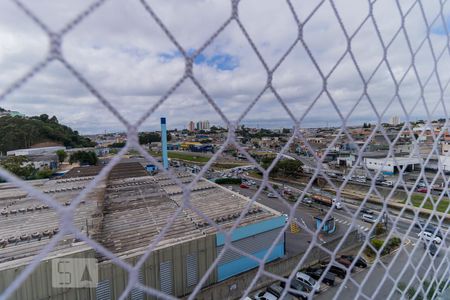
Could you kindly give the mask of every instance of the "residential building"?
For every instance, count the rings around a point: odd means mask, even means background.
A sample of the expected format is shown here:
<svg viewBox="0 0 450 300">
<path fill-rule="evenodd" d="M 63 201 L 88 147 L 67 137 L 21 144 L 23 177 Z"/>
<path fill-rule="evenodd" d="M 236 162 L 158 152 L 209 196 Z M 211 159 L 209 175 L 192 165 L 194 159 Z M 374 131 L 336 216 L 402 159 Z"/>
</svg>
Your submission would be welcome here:
<svg viewBox="0 0 450 300">
<path fill-rule="evenodd" d="M 393 126 L 396 126 L 400 124 L 400 117 L 398 116 L 392 116 L 390 119 L 389 124 Z"/>
<path fill-rule="evenodd" d="M 194 122 L 192 121 L 189 122 L 187 127 L 188 131 L 193 132 L 196 130 L 196 127 Z"/>
</svg>

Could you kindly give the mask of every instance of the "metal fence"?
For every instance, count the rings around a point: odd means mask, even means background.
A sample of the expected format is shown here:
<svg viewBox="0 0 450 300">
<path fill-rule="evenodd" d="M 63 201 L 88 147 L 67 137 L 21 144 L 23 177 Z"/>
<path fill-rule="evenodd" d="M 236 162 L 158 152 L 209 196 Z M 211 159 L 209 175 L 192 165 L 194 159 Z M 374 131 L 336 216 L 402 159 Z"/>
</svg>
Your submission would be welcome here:
<svg viewBox="0 0 450 300">
<path fill-rule="evenodd" d="M 438 211 L 437 202 L 447 201 L 450 177 L 446 173 L 438 148 L 447 133 L 449 125 L 447 110 L 449 77 L 446 63 L 450 56 L 449 31 L 449 10 L 447 1 L 391 1 L 385 4 L 378 1 L 365 1 L 366 7 L 361 17 L 352 12 L 353 3 L 348 1 L 343 5 L 348 11 L 343 13 L 335 1 L 320 1 L 305 13 L 297 1 L 280 1 L 280 5 L 287 5 L 298 35 L 274 64 L 268 63 L 249 33 L 240 12 L 240 7 L 246 1 L 232 0 L 229 16 L 196 51 L 185 49 L 155 10 L 150 1 L 139 0 L 141 8 L 159 27 L 184 59 L 185 67 L 178 79 L 134 124 L 127 120 L 94 85 L 65 57 L 61 47 L 65 38 L 91 15 L 102 9 L 107 0 L 95 1 L 58 31 L 51 30 L 40 17 L 19 0 L 11 1 L 39 28 L 46 33 L 50 45 L 47 57 L 0 93 L 0 102 L 27 85 L 28 81 L 50 64 L 60 64 L 71 74 L 127 128 L 127 144 L 66 208 L 31 185 L 0 168 L 0 176 L 59 212 L 60 230 L 6 290 L 2 291 L 0 298 L 7 299 L 15 292 L 58 242 L 67 234 L 73 234 L 129 273 L 129 281 L 120 299 L 124 299 L 139 289 L 149 295 L 170 300 L 174 297 L 138 282 L 140 268 L 161 240 L 182 210 L 183 206 L 171 217 L 136 265 L 127 264 L 98 243 L 79 231 L 72 223 L 72 216 L 76 208 L 92 189 L 105 179 L 110 171 L 120 160 L 120 156 L 133 148 L 172 178 L 183 189 L 183 205 L 204 217 L 208 224 L 226 236 L 226 242 L 216 261 L 199 280 L 188 299 L 195 299 L 225 251 L 231 249 L 260 262 L 254 278 L 242 294 L 242 298 L 254 293 L 255 285 L 262 276 L 289 283 L 295 278 L 297 270 L 304 266 L 310 252 L 319 249 L 328 254 L 335 265 L 345 267 L 336 260 L 345 240 L 357 225 L 357 220 L 365 205 L 379 199 L 380 215 L 385 215 L 390 227 L 383 237 L 386 241 L 396 236 L 402 238 L 398 251 L 391 254 L 388 260 L 382 257 L 387 244 L 376 250 L 371 240 L 377 226 L 371 227 L 369 231 L 359 235 L 362 241 L 355 254 L 362 255 L 370 247 L 374 256 L 374 262 L 362 278 L 357 279 L 349 272 L 329 298 L 344 299 L 347 286 L 355 286 L 357 299 L 376 299 L 388 280 L 392 283 L 389 291 L 383 290 L 388 299 L 403 298 L 437 297 L 441 287 L 449 286 L 448 228 L 446 224 L 450 207 Z M 138 128 L 185 82 L 191 82 L 207 100 L 228 127 L 228 137 L 221 147 L 188 185 L 183 184 L 170 169 L 164 170 L 160 163 L 138 144 Z M 262 89 L 237 119 L 230 120 L 194 73 L 196 58 L 225 30 L 231 25 L 236 26 L 253 51 L 265 73 L 265 83 Z M 195 207 L 189 205 L 190 191 L 228 146 L 232 145 L 263 173 L 263 182 L 251 202 L 241 213 L 231 230 L 225 230 Z M 323 246 L 319 238 L 321 229 L 312 230 L 298 222 L 299 227 L 310 234 L 311 240 L 306 251 L 286 278 L 268 272 L 264 267 L 266 259 L 294 219 L 296 210 L 301 209 L 301 202 L 311 191 L 318 178 L 323 181 L 323 186 L 336 193 L 337 202 L 343 203 L 343 210 L 351 215 L 351 223 L 340 242 L 332 249 Z M 388 156 L 397 164 L 394 149 L 401 134 L 407 134 L 413 143 L 410 159 L 420 150 L 419 140 L 426 135 L 426 130 L 414 135 L 411 123 L 418 108 L 426 116 L 424 127 L 432 126 L 433 117 L 438 113 L 446 120 L 439 133 L 431 130 L 432 148 L 420 163 L 420 172 L 412 187 L 406 188 L 404 177 L 406 166 L 398 168 L 398 179 L 388 193 L 376 183 L 381 171 L 369 171 L 363 162 L 363 154 L 377 132 L 385 138 L 389 146 Z M 265 93 L 271 93 L 295 125 L 292 136 L 268 168 L 264 169 L 236 140 L 236 131 L 244 118 Z M 289 219 L 265 256 L 261 260 L 232 246 L 231 235 L 265 187 L 290 207 Z M 290 107 L 296 103 L 285 101 L 273 82 L 274 76 L 287 58 L 296 48 L 302 48 L 311 63 L 311 72 L 317 74 L 313 80 L 319 83 L 320 93 L 297 115 Z M 300 140 L 315 159 L 306 186 L 296 202 L 287 203 L 269 181 L 270 173 L 291 144 Z M 336 138 L 328 145 L 328 149 L 319 157 L 301 129 L 312 108 L 319 99 L 327 99 L 331 111 L 336 113 L 340 121 Z M 331 61 L 324 62 L 311 48 L 311 38 L 308 34 L 309 23 L 327 6 L 343 39 L 343 52 Z M 442 241 L 438 246 L 440 256 L 430 256 L 426 251 L 418 254 L 424 243 L 418 240 L 413 230 L 424 210 L 425 201 L 415 207 L 412 198 L 421 178 L 425 179 L 426 195 L 430 200 L 432 187 L 437 179 L 444 181 L 444 186 L 425 218 L 426 226 L 433 222 L 443 234 Z M 332 178 L 322 164 L 340 137 L 344 137 L 356 146 L 357 159 L 342 182 Z M 330 81 L 345 58 L 352 64 L 356 77 L 352 84 L 360 86 L 360 94 L 344 114 Z M 368 114 L 376 121 L 364 143 L 357 144 L 349 129 L 352 113 L 358 110 L 362 102 L 367 103 Z M 344 190 L 353 184 L 349 179 L 360 165 L 370 179 L 364 190 L 355 212 L 349 210 Z M 357 58 L 353 46 L 364 26 L 370 26 L 374 33 L 367 50 L 375 46 L 380 50 L 369 68 Z M 405 122 L 393 140 L 382 124 L 395 102 Z M 381 71 L 391 86 L 388 102 L 380 109 L 370 89 L 380 83 L 374 79 Z M 401 38 L 404 42 L 404 54 L 408 62 L 404 68 L 395 68 L 395 59 L 390 56 L 392 47 Z M 379 24 L 379 19 L 374 12 L 380 5 L 384 11 L 395 11 L 398 19 L 390 24 Z M 413 13 L 424 27 L 423 36 L 413 34 L 407 25 Z M 428 163 L 434 157 L 438 157 L 438 168 L 431 182 L 426 179 L 425 172 Z M 399 232 L 398 227 L 406 212 L 412 215 L 405 232 Z M 393 204 L 391 200 L 397 189 L 403 192 L 404 204 Z M 345 13 L 355 14 L 355 21 L 350 28 L 343 17 Z M 408 94 L 411 86 L 402 84 L 412 78 L 418 93 Z M 382 32 L 382 26 L 391 26 L 392 34 L 387 38 Z M 332 216 L 336 209 L 335 204 L 326 214 L 325 218 Z M 428 60 L 418 60 L 423 51 L 427 52 Z M 396 277 L 390 274 L 394 267 L 399 269 Z M 412 270 L 412 274 L 405 282 L 402 278 Z M 397 216 L 389 212 L 391 208 L 397 209 Z M 439 30 L 439 41 L 432 35 Z M 304 295 L 310 298 L 316 297 L 312 292 Z M 395 264 L 396 260 L 404 262 L 401 267 Z M 435 90 L 431 95 L 427 90 L 430 86 Z M 357 261 L 354 260 L 348 270 L 354 268 Z M 377 286 L 368 292 L 367 286 L 373 285 Z M 282 296 L 292 291 L 285 288 Z M 428 73 L 422 70 L 425 63 Z M 325 273 L 333 266 L 328 264 Z"/>
</svg>

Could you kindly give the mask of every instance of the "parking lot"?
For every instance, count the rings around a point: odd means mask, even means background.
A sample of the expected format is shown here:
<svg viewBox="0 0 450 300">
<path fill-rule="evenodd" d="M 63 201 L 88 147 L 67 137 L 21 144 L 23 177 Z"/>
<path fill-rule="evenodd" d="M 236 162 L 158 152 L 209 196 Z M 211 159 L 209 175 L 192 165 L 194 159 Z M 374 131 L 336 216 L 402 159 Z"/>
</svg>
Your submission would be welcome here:
<svg viewBox="0 0 450 300">
<path fill-rule="evenodd" d="M 437 257 L 433 260 L 431 256 L 427 254 L 420 243 L 416 248 L 417 240 L 411 240 L 398 254 L 394 253 L 382 258 L 381 261 L 375 263 L 369 268 L 365 269 L 351 276 L 360 285 L 365 279 L 365 283 L 361 291 L 366 295 L 378 299 L 401 299 L 400 293 L 394 292 L 391 296 L 390 293 L 396 284 L 393 280 L 398 280 L 398 282 L 407 283 L 413 279 L 413 285 L 416 289 L 420 284 L 419 280 L 430 278 L 434 278 L 436 273 L 438 278 L 442 278 L 442 276 L 448 276 L 448 271 L 450 267 L 445 250 L 440 250 Z M 358 297 L 359 287 L 347 279 L 342 287 L 338 286 L 332 287 L 315 297 L 318 299 L 331 299 L 337 292 L 341 287 L 340 296 L 344 299 L 363 299 L 363 297 Z M 394 259 L 395 255 L 399 256 Z"/>
<path fill-rule="evenodd" d="M 291 282 L 291 292 L 283 299 L 306 299 L 306 295 L 315 291 L 315 298 L 320 299 L 332 299 L 332 294 L 328 293 L 329 290 L 336 290 L 342 283 L 348 275 L 345 267 L 340 267 L 333 263 L 320 284 L 317 280 L 320 279 L 322 273 L 325 272 L 329 262 L 324 260 L 323 262 L 304 269 L 299 270 L 295 275 Z M 283 282 L 277 281 L 270 286 L 252 293 L 251 299 L 259 299 L 258 297 L 266 297 L 266 299 L 272 299 L 269 297 L 274 297 L 273 299 L 279 299 L 283 289 L 287 285 Z M 356 259 L 359 266 L 354 266 L 351 273 L 350 273 L 352 277 L 364 271 L 371 266 L 363 259 L 355 257 L 356 252 L 346 252 L 345 256 L 351 255 L 355 261 Z M 328 295 L 327 297 L 323 298 L 324 293 Z M 347 263 L 351 264 L 351 261 L 347 259 Z M 341 258 L 340 254 L 337 258 Z"/>
</svg>

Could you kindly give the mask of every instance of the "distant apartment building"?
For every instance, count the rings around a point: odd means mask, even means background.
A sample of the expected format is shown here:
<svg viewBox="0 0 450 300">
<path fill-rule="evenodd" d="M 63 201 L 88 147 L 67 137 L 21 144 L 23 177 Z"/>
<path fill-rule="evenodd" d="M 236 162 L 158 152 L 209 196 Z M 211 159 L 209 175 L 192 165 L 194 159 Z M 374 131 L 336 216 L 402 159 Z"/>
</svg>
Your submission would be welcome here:
<svg viewBox="0 0 450 300">
<path fill-rule="evenodd" d="M 196 129 L 199 130 L 209 130 L 210 128 L 210 126 L 209 121 L 205 120 L 207 121 L 200 121 L 196 123 Z"/>
<path fill-rule="evenodd" d="M 445 141 L 441 143 L 441 154 L 445 156 L 449 156 L 450 154 L 450 143 L 449 141 Z"/>
<path fill-rule="evenodd" d="M 199 121 L 195 123 L 192 121 L 191 120 L 188 124 L 188 128 L 187 128 L 190 132 L 202 130 L 209 130 L 210 128 L 210 124 L 208 120 L 203 120 L 205 121 Z"/>
<path fill-rule="evenodd" d="M 409 154 L 409 153 L 413 152 L 414 148 L 414 144 L 410 143 L 396 143 L 394 147 L 394 151 L 396 154 L 401 153 L 405 153 Z"/>
<path fill-rule="evenodd" d="M 196 127 L 194 122 L 192 121 L 189 122 L 187 127 L 188 131 L 192 132 L 195 131 Z"/>
<path fill-rule="evenodd" d="M 396 126 L 400 124 L 400 117 L 398 116 L 392 116 L 390 119 L 389 124 L 393 126 Z"/>
</svg>

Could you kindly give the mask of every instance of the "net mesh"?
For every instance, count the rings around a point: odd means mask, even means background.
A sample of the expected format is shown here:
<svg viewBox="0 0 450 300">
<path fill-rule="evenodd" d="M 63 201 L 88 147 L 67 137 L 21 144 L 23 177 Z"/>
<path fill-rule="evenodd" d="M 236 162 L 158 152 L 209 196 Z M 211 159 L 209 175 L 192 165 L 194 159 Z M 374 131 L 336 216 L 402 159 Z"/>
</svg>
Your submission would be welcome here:
<svg viewBox="0 0 450 300">
<path fill-rule="evenodd" d="M 61 64 L 127 128 L 127 144 L 67 207 L 0 167 L 0 176 L 56 210 L 60 218 L 60 230 L 23 271 L 1 294 L 1 299 L 7 299 L 14 293 L 62 238 L 68 234 L 73 234 L 129 273 L 128 282 L 120 299 L 124 299 L 137 289 L 163 299 L 174 299 L 174 297 L 139 282 L 140 269 L 184 209 L 191 209 L 225 237 L 224 247 L 206 273 L 201 275 L 188 299 L 195 299 L 228 249 L 258 262 L 257 273 L 245 289 L 242 299 L 259 289 L 258 282 L 263 276 L 285 282 L 288 287 L 314 250 L 319 249 L 327 253 L 331 261 L 318 281 L 324 281 L 326 272 L 336 265 L 350 270 L 328 298 L 345 299 L 347 286 L 355 289 L 353 296 L 359 299 L 372 299 L 383 293 L 388 298 L 413 298 L 420 295 L 438 296 L 437 286 L 447 286 L 449 282 L 449 263 L 446 219 L 450 206 L 438 211 L 439 203 L 449 197 L 447 188 L 449 181 L 439 149 L 440 141 L 444 139 L 449 126 L 446 105 L 447 90 L 450 80 L 448 70 L 439 66 L 450 56 L 447 1 L 437 1 L 432 5 L 438 8 L 431 14 L 426 6 L 432 4 L 419 1 L 392 1 L 384 8 L 398 12 L 398 22 L 389 38 L 382 34 L 380 21 L 373 12 L 379 1 L 367 1 L 368 10 L 358 24 L 351 26 L 345 23 L 342 14 L 334 1 L 320 1 L 306 14 L 295 8 L 298 3 L 286 2 L 298 33 L 283 55 L 271 67 L 252 38 L 239 11 L 243 1 L 231 0 L 231 14 L 196 51 L 187 51 L 155 11 L 150 1 L 140 0 L 140 6 L 157 24 L 180 53 L 185 62 L 184 71 L 179 78 L 136 123 L 128 121 L 77 68 L 66 59 L 61 48 L 64 38 L 87 18 L 102 7 L 106 0 L 95 1 L 59 31 L 53 31 L 30 9 L 20 1 L 14 0 L 14 4 L 47 35 L 50 45 L 46 58 L 9 86 L 0 95 L 0 102 L 26 85 L 28 81 L 50 64 Z M 182 204 L 169 219 L 133 267 L 74 226 L 73 217 L 76 208 L 87 195 L 106 178 L 113 167 L 119 163 L 120 156 L 133 148 L 149 161 L 156 165 L 183 190 Z M 192 82 L 228 127 L 228 136 L 223 145 L 201 169 L 192 182 L 185 184 L 171 170 L 167 170 L 139 144 L 138 129 L 184 82 Z M 243 38 L 247 41 L 265 72 L 266 83 L 237 120 L 230 120 L 193 72 L 195 60 L 225 29 L 236 24 Z M 229 230 L 225 230 L 200 209 L 190 203 L 191 191 L 223 152 L 231 144 L 263 173 L 261 186 Z M 264 169 L 235 138 L 240 124 L 265 93 L 271 93 L 294 123 L 293 134 L 268 168 Z M 264 257 L 258 258 L 231 244 L 233 232 L 265 187 L 289 208 L 288 220 Z M 343 211 L 348 214 L 348 226 L 339 242 L 332 248 L 327 247 L 320 235 L 324 225 L 316 229 L 310 229 L 302 221 L 295 219 L 296 211 L 302 208 L 302 202 L 312 190 L 318 179 L 336 193 L 337 202 L 343 203 Z M 320 92 L 299 117 L 292 109 L 292 102 L 285 101 L 273 82 L 274 75 L 283 63 L 296 48 L 303 48 L 320 83 Z M 310 179 L 293 204 L 285 201 L 268 176 L 293 143 L 302 143 L 307 151 L 312 154 Z M 438 112 L 446 118 L 440 132 L 431 131 L 432 148 L 420 163 L 420 173 L 411 187 L 404 179 L 406 168 L 395 156 L 395 147 L 404 134 L 413 141 L 409 157 L 413 159 L 420 150 L 420 141 L 426 134 L 425 130 L 416 135 L 410 121 L 417 109 L 423 109 L 427 117 L 424 126 L 432 126 L 433 115 Z M 336 26 L 344 37 L 344 51 L 331 62 L 324 62 L 311 48 L 311 43 L 307 36 L 308 26 L 326 4 L 330 7 Z M 265 268 L 269 255 L 294 221 L 311 239 L 304 254 L 286 278 L 273 274 Z M 302 128 L 311 110 L 320 99 L 326 99 L 339 118 L 339 131 L 324 153 L 318 155 Z M 381 133 L 389 146 L 388 158 L 400 166 L 397 178 L 388 194 L 381 192 L 376 180 L 382 173 L 381 169 L 375 172 L 367 169 L 363 157 L 376 133 Z M 373 197 L 380 200 L 380 215 L 384 215 L 389 225 L 385 241 L 395 236 L 401 237 L 400 249 L 387 260 L 382 257 L 386 244 L 377 250 L 371 242 L 376 226 L 364 231 L 358 221 L 364 207 Z M 431 256 L 419 251 L 423 244 L 415 238 L 414 227 L 426 202 L 414 207 L 414 192 L 422 178 L 425 182 L 427 198 L 432 202 L 425 226 L 433 222 L 443 234 L 442 242 L 438 245 L 440 256 Z M 346 114 L 342 109 L 329 83 L 344 59 L 351 62 L 358 77 L 354 84 L 361 85 L 361 93 Z M 358 263 L 355 259 L 350 266 L 344 266 L 338 258 L 345 241 L 356 229 L 362 243 L 356 255 L 363 255 L 365 248 L 371 248 L 376 258 L 363 277 L 356 278 L 350 271 Z M 356 146 L 356 160 L 341 183 L 336 181 L 324 166 L 325 159 L 343 137 Z M 372 26 L 376 36 L 367 47 L 381 47 L 381 52 L 372 68 L 362 67 L 352 46 L 364 26 Z M 357 143 L 349 126 L 349 120 L 362 102 L 370 103 L 368 114 L 377 120 L 363 143 Z M 355 174 L 360 165 L 369 178 L 368 191 L 356 205 L 356 212 L 349 209 L 350 203 L 341 196 Z M 370 88 L 377 83 L 374 78 L 382 71 L 393 87 L 388 104 L 380 109 Z M 382 123 L 394 102 L 398 104 L 405 122 L 395 138 L 390 137 Z M 406 40 L 405 56 L 411 58 L 407 68 L 399 69 L 392 67 L 394 58 L 390 57 L 390 48 L 400 38 Z M 418 39 L 407 28 L 408 17 L 414 11 L 426 28 L 424 36 Z M 411 76 L 419 88 L 412 107 L 405 104 L 404 91 L 410 87 L 403 83 Z M 394 215 L 389 208 L 389 204 L 397 189 L 405 190 L 407 198 Z M 425 48 L 430 55 L 426 63 L 431 67 L 427 74 L 414 62 Z M 430 182 L 424 172 L 433 157 L 438 157 L 438 169 Z M 445 47 L 437 47 L 432 35 L 438 23 L 440 30 L 445 40 Z M 432 200 L 430 192 L 437 181 L 443 181 L 443 191 Z M 398 229 L 408 211 L 413 216 L 404 232 Z M 434 85 L 437 91 L 433 96 L 437 101 L 430 101 L 427 92 L 428 85 Z M 337 211 L 335 206 L 325 212 L 325 220 Z M 281 298 L 293 290 L 285 288 Z M 303 294 L 310 298 L 314 297 L 314 292 Z M 384 284 L 391 281 L 389 290 Z M 405 240 L 416 240 L 411 245 Z M 400 267 L 395 261 L 402 262 Z"/>
</svg>

